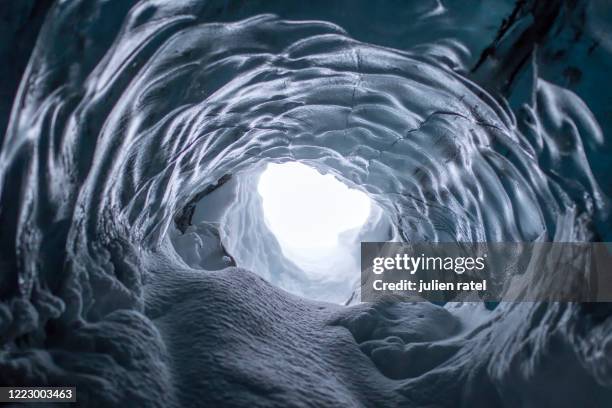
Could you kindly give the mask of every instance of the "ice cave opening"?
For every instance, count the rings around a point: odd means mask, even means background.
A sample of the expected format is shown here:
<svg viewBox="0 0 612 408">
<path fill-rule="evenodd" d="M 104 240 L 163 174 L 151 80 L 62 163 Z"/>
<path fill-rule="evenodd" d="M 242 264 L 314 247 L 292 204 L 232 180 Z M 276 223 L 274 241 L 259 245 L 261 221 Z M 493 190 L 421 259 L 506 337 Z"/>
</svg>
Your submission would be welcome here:
<svg viewBox="0 0 612 408">
<path fill-rule="evenodd" d="M 357 303 L 360 278 L 360 242 L 395 240 L 398 234 L 389 214 L 371 195 L 330 167 L 318 162 L 278 159 L 258 163 L 227 175 L 203 191 L 184 210 L 170 236 L 175 251 L 184 263 L 197 270 L 219 270 L 229 266 L 237 266 L 256 273 L 274 285 L 298 296 L 342 304 Z"/>
<path fill-rule="evenodd" d="M 354 258 L 352 248 L 357 244 L 354 239 L 366 222 L 370 214 L 372 205 L 370 198 L 362 191 L 349 187 L 330 174 L 322 174 L 315 169 L 299 162 L 288 162 L 284 163 L 269 163 L 261 174 L 258 185 L 258 192 L 262 199 L 262 207 L 265 223 L 277 240 L 285 256 L 307 273 L 322 279 L 332 279 L 345 268 L 329 268 L 329 260 L 335 260 L 337 264 L 344 264 L 348 267 L 354 267 Z"/>
</svg>

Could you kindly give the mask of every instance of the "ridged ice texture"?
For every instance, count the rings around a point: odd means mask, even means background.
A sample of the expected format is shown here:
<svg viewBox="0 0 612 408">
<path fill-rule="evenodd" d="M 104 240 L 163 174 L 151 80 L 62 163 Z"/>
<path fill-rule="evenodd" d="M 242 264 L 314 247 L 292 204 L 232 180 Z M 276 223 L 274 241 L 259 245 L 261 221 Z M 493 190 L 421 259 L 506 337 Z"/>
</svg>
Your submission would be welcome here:
<svg viewBox="0 0 612 408">
<path fill-rule="evenodd" d="M 527 71 L 519 120 L 502 97 L 494 97 L 464 75 L 473 51 L 459 41 L 437 41 L 403 51 L 356 41 L 338 25 L 321 21 L 285 21 L 268 14 L 230 23 L 207 23 L 205 2 L 141 2 L 130 8 L 127 2 L 59 2 L 50 12 L 19 89 L 0 156 L 1 287 L 0 326 L 5 351 L 0 355 L 0 383 L 22 385 L 77 384 L 82 405 L 136 404 L 141 406 L 234 405 L 289 406 L 534 406 L 540 404 L 576 406 L 587 400 L 594 406 L 611 402 L 610 320 L 607 308 L 560 304 L 501 305 L 491 312 L 476 303 L 446 306 L 374 303 L 345 308 L 298 298 L 277 289 L 253 273 L 237 268 L 209 271 L 190 268 L 178 257 L 167 235 L 186 205 L 219 179 L 265 160 L 302 160 L 365 190 L 391 217 L 403 240 L 459 241 L 592 240 L 607 212 L 606 199 L 593 176 L 584 146 L 602 146 L 604 134 L 586 105 L 574 93 L 538 78 L 536 66 Z M 441 3 L 419 14 L 425 20 L 446 12 Z M 499 284 L 509 278 L 501 272 L 489 278 Z"/>
</svg>

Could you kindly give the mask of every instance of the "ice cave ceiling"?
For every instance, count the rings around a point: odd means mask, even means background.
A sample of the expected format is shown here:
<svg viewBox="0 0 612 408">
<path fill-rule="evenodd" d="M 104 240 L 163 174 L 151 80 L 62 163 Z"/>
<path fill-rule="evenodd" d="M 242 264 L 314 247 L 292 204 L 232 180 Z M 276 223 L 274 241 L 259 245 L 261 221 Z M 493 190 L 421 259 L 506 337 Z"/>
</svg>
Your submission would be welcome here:
<svg viewBox="0 0 612 408">
<path fill-rule="evenodd" d="M 293 162 L 305 164 L 367 194 L 377 208 L 351 239 L 418 242 L 610 241 L 612 122 L 608 74 L 612 68 L 612 11 L 607 1 L 482 1 L 471 4 L 459 0 L 298 2 L 270 1 L 31 1 L 1 4 L 0 56 L 15 63 L 1 75 L 0 134 L 0 385 L 76 385 L 83 406 L 415 406 L 465 407 L 608 406 L 612 403 L 612 309 L 606 304 L 545 303 L 503 304 L 491 309 L 481 303 L 359 303 L 352 280 L 324 281 L 308 278 L 286 257 L 265 220 L 257 183 L 266 165 Z M 501 270 L 489 279 L 500 284 L 512 278 Z"/>
</svg>

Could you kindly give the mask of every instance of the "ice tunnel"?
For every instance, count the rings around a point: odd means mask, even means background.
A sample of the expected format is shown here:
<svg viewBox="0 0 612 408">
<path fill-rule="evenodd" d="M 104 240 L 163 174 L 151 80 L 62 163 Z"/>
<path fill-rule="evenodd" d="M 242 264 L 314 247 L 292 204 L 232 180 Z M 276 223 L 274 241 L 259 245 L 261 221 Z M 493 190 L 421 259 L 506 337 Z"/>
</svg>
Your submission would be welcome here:
<svg viewBox="0 0 612 408">
<path fill-rule="evenodd" d="M 486 301 L 475 293 L 449 301 L 405 300 L 395 294 L 367 300 L 363 289 L 363 243 L 400 243 L 404 245 L 487 243 L 610 243 L 612 123 L 608 74 L 612 68 L 612 9 L 607 1 L 525 0 L 312 1 L 28 0 L 0 4 L 0 253 L 0 402 L 66 402 L 53 389 L 69 386 L 77 406 L 192 407 L 612 407 L 612 309 L 609 301 Z M 553 265 L 553 274 L 542 276 L 533 261 L 526 271 L 497 267 L 482 273 L 490 285 L 502 291 L 532 290 L 567 281 L 565 265 Z M 599 285 L 612 283 L 608 269 L 600 270 Z"/>
</svg>

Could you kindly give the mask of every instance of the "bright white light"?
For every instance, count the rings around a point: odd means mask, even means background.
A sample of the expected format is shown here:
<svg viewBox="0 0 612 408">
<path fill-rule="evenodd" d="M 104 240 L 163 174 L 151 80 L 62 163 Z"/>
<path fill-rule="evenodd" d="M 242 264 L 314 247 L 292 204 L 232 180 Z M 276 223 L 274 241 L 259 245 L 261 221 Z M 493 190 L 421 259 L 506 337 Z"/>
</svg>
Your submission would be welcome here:
<svg viewBox="0 0 612 408">
<path fill-rule="evenodd" d="M 370 213 L 371 202 L 367 195 L 359 190 L 351 189 L 331 175 L 323 175 L 314 169 L 297 162 L 289 162 L 281 164 L 269 164 L 262 174 L 258 186 L 258 191 L 262 198 L 264 216 L 268 226 L 284 249 L 291 251 L 307 249 L 319 249 L 331 248 L 337 245 L 339 233 L 364 225 Z"/>
</svg>

